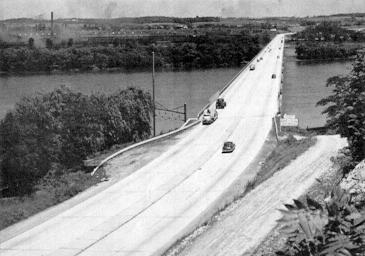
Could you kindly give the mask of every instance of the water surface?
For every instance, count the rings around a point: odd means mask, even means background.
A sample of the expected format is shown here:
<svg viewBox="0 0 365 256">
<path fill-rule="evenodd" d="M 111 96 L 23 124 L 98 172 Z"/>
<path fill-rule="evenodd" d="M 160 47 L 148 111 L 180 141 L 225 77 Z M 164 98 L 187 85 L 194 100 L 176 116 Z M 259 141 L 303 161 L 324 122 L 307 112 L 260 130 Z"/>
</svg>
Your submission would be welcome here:
<svg viewBox="0 0 365 256">
<path fill-rule="evenodd" d="M 326 108 L 320 106 L 316 108 L 316 103 L 321 99 L 331 94 L 332 88 L 326 86 L 327 79 L 333 76 L 340 75 L 345 75 L 349 73 L 351 69 L 351 61 L 322 61 L 318 62 L 308 61 L 298 61 L 295 57 L 295 52 L 294 47 L 290 46 L 285 48 L 284 73 L 283 98 L 282 113 L 295 114 L 299 119 L 299 124 L 301 128 L 323 126 L 326 120 L 326 116 L 320 113 Z"/>
<path fill-rule="evenodd" d="M 324 108 L 315 106 L 320 99 L 329 95 L 332 89 L 326 87 L 326 81 L 331 76 L 348 73 L 351 67 L 351 62 L 320 62 L 296 61 L 294 50 L 293 46 L 287 46 L 285 52 L 283 99 L 283 113 L 297 114 L 301 128 L 323 126 L 326 118 L 321 113 Z M 98 92 L 111 93 L 120 88 L 126 88 L 132 85 L 152 92 L 152 77 L 150 72 L 132 72 L 63 74 L 19 76 L 0 77 L 0 119 L 5 115 L 21 97 L 34 95 L 38 92 L 48 92 L 63 84 L 68 85 L 76 91 L 85 93 Z M 218 69 L 171 72 L 156 72 L 156 100 L 168 108 L 173 108 L 187 104 L 187 117 L 194 117 L 208 103 L 209 97 L 219 90 L 239 72 L 239 68 Z M 161 112 L 157 112 L 157 133 L 169 131 L 182 125 L 183 116 Z"/>
<path fill-rule="evenodd" d="M 7 111 L 13 108 L 15 103 L 24 96 L 30 96 L 34 95 L 38 92 L 48 92 L 63 84 L 69 86 L 74 90 L 89 94 L 89 93 L 96 92 L 112 93 L 119 88 L 138 87 L 152 92 L 152 76 L 150 72 L 118 72 L 116 73 L 95 73 L 63 74 L 19 76 L 0 77 L 0 118 L 4 117 Z M 156 72 L 156 100 L 164 106 L 171 109 L 187 104 L 187 117 L 193 117 L 208 103 L 209 97 L 219 90 L 239 72 L 240 68 L 227 68 L 223 69 L 216 69 L 175 72 Z M 182 115 L 171 114 L 160 111 L 157 114 L 157 123 L 156 127 L 157 133 L 170 130 L 183 125 Z"/>
</svg>

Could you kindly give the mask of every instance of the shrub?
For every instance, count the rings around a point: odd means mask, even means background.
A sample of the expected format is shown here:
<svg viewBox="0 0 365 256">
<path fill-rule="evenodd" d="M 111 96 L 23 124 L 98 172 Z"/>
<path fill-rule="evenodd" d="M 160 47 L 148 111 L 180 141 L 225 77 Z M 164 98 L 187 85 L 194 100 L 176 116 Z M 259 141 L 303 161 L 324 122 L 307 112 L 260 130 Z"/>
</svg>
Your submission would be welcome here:
<svg viewBox="0 0 365 256">
<path fill-rule="evenodd" d="M 337 186 L 332 189 L 327 198 L 325 205 L 323 206 L 318 202 L 308 197 L 305 203 L 294 199 L 294 204 L 285 204 L 286 210 L 281 210 L 283 216 L 278 222 L 284 224 L 281 231 L 289 236 L 284 250 L 277 252 L 278 255 L 293 256 L 318 256 L 322 255 L 335 256 L 360 255 L 365 251 L 365 214 L 364 209 L 357 209 L 353 200 L 348 192 Z"/>
<path fill-rule="evenodd" d="M 97 94 L 89 96 L 74 92 L 64 86 L 46 94 L 41 94 L 35 97 L 27 97 L 18 102 L 14 110 L 8 113 L 0 123 L 0 157 L 1 161 L 0 166 L 4 186 L 8 187 L 10 195 L 22 195 L 31 193 L 36 183 L 50 171 L 52 166 L 56 163 L 67 169 L 81 164 L 83 159 L 90 154 L 109 148 L 113 145 L 140 140 L 150 136 L 150 117 L 152 106 L 150 95 L 138 89 L 132 88 L 118 91 L 110 95 Z"/>
</svg>

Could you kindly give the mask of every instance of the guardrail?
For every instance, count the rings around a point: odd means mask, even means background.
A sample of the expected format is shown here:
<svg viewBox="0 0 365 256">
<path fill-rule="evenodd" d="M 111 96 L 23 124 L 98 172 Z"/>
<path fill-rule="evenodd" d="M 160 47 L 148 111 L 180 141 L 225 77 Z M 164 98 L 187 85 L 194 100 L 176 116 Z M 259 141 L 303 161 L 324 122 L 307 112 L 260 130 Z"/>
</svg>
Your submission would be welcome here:
<svg viewBox="0 0 365 256">
<path fill-rule="evenodd" d="M 165 134 L 154 137 L 150 139 L 145 140 L 127 147 L 116 152 L 103 160 L 96 166 L 91 174 L 92 177 L 100 167 L 113 158 L 127 151 L 131 150 L 149 143 L 158 141 L 177 134 L 182 132 L 199 123 L 200 123 L 200 120 L 197 120 L 192 123 L 188 125 L 184 125 L 180 128 L 178 129 Z"/>
</svg>

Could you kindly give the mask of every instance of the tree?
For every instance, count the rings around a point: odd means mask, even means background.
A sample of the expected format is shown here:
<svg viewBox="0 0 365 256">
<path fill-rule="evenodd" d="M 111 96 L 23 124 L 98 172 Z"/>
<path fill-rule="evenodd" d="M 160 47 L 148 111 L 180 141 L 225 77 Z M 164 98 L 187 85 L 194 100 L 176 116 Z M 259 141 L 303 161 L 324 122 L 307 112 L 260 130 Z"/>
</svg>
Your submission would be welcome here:
<svg viewBox="0 0 365 256">
<path fill-rule="evenodd" d="M 72 47 L 74 42 L 73 39 L 74 38 L 69 38 L 67 43 L 67 47 Z"/>
<path fill-rule="evenodd" d="M 327 82 L 327 86 L 334 87 L 333 94 L 319 101 L 317 104 L 322 106 L 329 105 L 323 112 L 328 115 L 327 122 L 328 127 L 335 129 L 340 135 L 348 139 L 349 147 L 352 156 L 355 161 L 359 161 L 365 158 L 365 52 L 363 52 L 358 54 L 350 74 L 346 76 L 337 76 L 329 78 Z"/>
<path fill-rule="evenodd" d="M 34 38 L 30 37 L 32 38 L 29 38 L 28 43 L 29 48 L 33 48 L 34 46 Z"/>
<path fill-rule="evenodd" d="M 46 48 L 51 49 L 53 46 L 53 41 L 49 38 L 47 38 L 46 41 Z"/>
<path fill-rule="evenodd" d="M 17 103 L 15 109 L 7 114 L 4 119 L 0 121 L 0 173 L 4 187 L 8 188 L 9 195 L 23 195 L 33 193 L 36 184 L 56 166 L 60 167 L 71 172 L 74 167 L 81 165 L 83 160 L 90 154 L 107 149 L 116 144 L 121 144 L 144 139 L 151 135 L 150 121 L 152 106 L 150 94 L 140 89 L 131 88 L 118 91 L 110 95 L 99 94 L 91 95 L 85 95 L 71 90 L 64 86 L 51 92 L 33 97 L 26 97 Z"/>
<path fill-rule="evenodd" d="M 268 32 L 265 32 L 262 37 L 263 44 L 268 44 L 271 40 L 271 38 Z"/>
</svg>

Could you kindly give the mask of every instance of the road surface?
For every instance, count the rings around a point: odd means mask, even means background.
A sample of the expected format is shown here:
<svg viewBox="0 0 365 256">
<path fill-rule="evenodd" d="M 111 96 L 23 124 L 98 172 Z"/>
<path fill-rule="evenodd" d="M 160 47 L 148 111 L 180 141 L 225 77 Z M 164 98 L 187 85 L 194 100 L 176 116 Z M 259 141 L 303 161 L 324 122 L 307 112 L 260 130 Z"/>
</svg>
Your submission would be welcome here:
<svg viewBox="0 0 365 256">
<path fill-rule="evenodd" d="M 219 197 L 233 183 L 259 152 L 272 126 L 272 118 L 278 110 L 278 95 L 280 87 L 283 52 L 283 35 L 279 35 L 258 55 L 264 59 L 259 62 L 254 61 L 256 67 L 255 71 L 244 70 L 222 95 L 227 103 L 226 109 L 219 110 L 219 118 L 209 126 L 197 125 L 182 140 L 148 164 L 129 176 L 96 195 L 44 222 L 6 241 L 0 241 L 0 256 L 28 255 L 55 255 L 59 256 L 84 255 L 159 255 L 179 238 L 188 232 L 212 210 Z M 223 142 L 229 140 L 235 142 L 236 148 L 232 154 L 221 154 Z M 253 178 L 253 174 L 247 174 L 247 181 Z M 276 79 L 272 79 L 273 72 L 277 75 Z"/>
<path fill-rule="evenodd" d="M 276 221 L 281 217 L 281 213 L 276 209 L 285 209 L 283 205 L 287 203 L 293 203 L 292 199 L 298 198 L 306 192 L 315 182 L 317 178 L 319 178 L 332 167 L 333 163 L 330 159 L 336 156 L 339 150 L 347 145 L 346 139 L 335 136 L 318 136 L 316 144 L 289 165 L 261 184 L 238 202 L 232 210 L 224 214 L 224 217 L 199 237 L 178 256 L 224 256 L 228 255 L 233 256 L 252 255 L 253 251 L 257 247 L 276 225 Z"/>
</svg>

